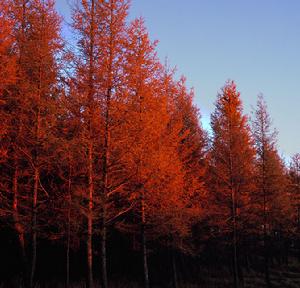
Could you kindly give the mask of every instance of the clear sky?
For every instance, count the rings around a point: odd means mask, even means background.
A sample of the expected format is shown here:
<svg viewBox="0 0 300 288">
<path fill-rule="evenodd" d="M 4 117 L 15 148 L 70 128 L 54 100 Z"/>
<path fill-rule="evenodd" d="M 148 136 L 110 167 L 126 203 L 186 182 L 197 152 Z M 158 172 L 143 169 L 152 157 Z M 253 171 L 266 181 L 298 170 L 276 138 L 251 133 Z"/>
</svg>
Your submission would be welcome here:
<svg viewBox="0 0 300 288">
<path fill-rule="evenodd" d="M 143 16 L 152 39 L 159 39 L 158 52 L 163 61 L 167 56 L 171 65 L 176 65 L 179 74 L 184 74 L 187 78 L 189 87 L 195 87 L 195 102 L 200 109 L 204 127 L 208 128 L 210 114 L 213 110 L 217 93 L 228 79 L 235 80 L 243 101 L 246 113 L 250 113 L 251 106 L 255 106 L 257 94 L 264 93 L 274 125 L 279 132 L 279 151 L 288 158 L 295 153 L 300 151 L 300 17 L 300 0 L 155 0 L 131 0 L 130 19 L 139 16 Z M 57 7 L 60 13 L 68 19 L 69 11 L 67 3 L 74 0 L 57 0 Z"/>
</svg>

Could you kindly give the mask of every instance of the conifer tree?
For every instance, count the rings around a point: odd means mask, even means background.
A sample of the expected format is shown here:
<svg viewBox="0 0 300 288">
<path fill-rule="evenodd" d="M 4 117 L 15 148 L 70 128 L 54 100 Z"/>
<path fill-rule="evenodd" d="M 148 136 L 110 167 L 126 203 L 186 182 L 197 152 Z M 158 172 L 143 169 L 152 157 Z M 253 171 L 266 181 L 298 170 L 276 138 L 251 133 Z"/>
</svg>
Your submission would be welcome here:
<svg viewBox="0 0 300 288">
<path fill-rule="evenodd" d="M 89 278 L 92 279 L 92 238 L 95 219 L 99 220 L 98 226 L 101 236 L 101 264 L 102 286 L 106 288 L 108 284 L 107 275 L 107 258 L 106 254 L 107 238 L 107 227 L 130 208 L 126 207 L 115 207 L 115 200 L 123 190 L 127 180 L 123 161 L 126 148 L 122 149 L 120 145 L 124 142 L 124 136 L 123 121 L 125 108 L 124 91 L 122 91 L 123 83 L 123 58 L 126 28 L 125 21 L 127 16 L 128 2 L 123 0 L 112 0 L 110 1 L 82 1 L 74 14 L 74 27 L 79 35 L 78 45 L 80 53 L 76 66 L 77 74 L 76 78 L 79 94 L 88 94 L 82 98 L 82 115 L 84 124 L 82 136 L 87 146 L 88 154 L 89 201 L 88 224 L 88 248 Z M 92 286 L 92 280 L 88 280 Z"/>
<path fill-rule="evenodd" d="M 10 7 L 9 9 L 10 1 L 2 1 L 0 4 L 0 40 L 1 38 L 0 47 L 0 109 L 0 116 L 2 120 L 2 124 L 0 130 L 0 164 L 8 160 L 8 153 L 10 142 L 9 131 L 12 124 L 11 106 L 13 105 L 10 100 L 9 86 L 15 84 L 16 78 L 16 66 L 15 68 L 16 57 L 14 49 L 14 45 L 16 40 L 11 32 L 14 26 L 14 20 L 10 16 Z M 4 182 L 2 178 L 2 183 Z"/>
<path fill-rule="evenodd" d="M 43 172 L 48 164 L 50 160 L 51 155 L 48 150 L 51 144 L 51 133 L 55 124 L 55 105 L 57 100 L 56 89 L 57 74 L 58 72 L 57 54 L 60 50 L 62 46 L 60 35 L 60 20 L 54 8 L 54 3 L 52 0 L 46 1 L 37 1 L 28 1 L 28 9 L 26 13 L 26 21 L 28 21 L 28 28 L 24 33 L 25 39 L 20 49 L 23 59 L 21 63 L 22 67 L 22 77 L 24 82 L 25 92 L 27 99 L 28 111 L 26 127 L 28 132 L 27 137 L 27 142 L 24 151 L 30 164 L 33 175 L 32 210 L 32 220 L 31 224 L 32 236 L 32 249 L 30 281 L 30 286 L 34 287 L 36 264 L 37 237 L 38 227 L 43 224 L 39 222 L 38 213 L 40 207 L 39 202 L 41 199 L 40 191 L 43 196 L 49 196 L 42 183 Z"/>
<path fill-rule="evenodd" d="M 281 221 L 284 221 L 284 211 L 289 208 L 287 193 L 287 180 L 282 161 L 279 156 L 276 147 L 276 131 L 271 127 L 272 123 L 268 113 L 266 103 L 262 95 L 259 95 L 257 102 L 257 107 L 255 111 L 255 117 L 252 122 L 252 128 L 256 151 L 256 187 L 257 191 L 253 195 L 252 199 L 253 205 L 252 204 L 253 209 L 256 213 L 256 217 L 254 217 L 256 224 L 261 223 L 264 245 L 264 265 L 266 286 L 271 287 L 269 271 L 270 245 L 269 241 L 271 232 L 274 229 L 278 229 Z"/>
<path fill-rule="evenodd" d="M 290 186 L 291 196 L 292 205 L 294 208 L 293 216 L 294 216 L 295 221 L 297 229 L 299 229 L 300 227 L 300 153 L 295 153 L 297 154 L 293 155 L 291 161 L 289 169 Z"/>
<path fill-rule="evenodd" d="M 98 92 L 96 88 L 98 84 L 97 72 L 99 68 L 98 52 L 99 48 L 98 36 L 100 28 L 99 23 L 102 16 L 99 12 L 99 8 L 100 2 L 92 0 L 90 1 L 81 1 L 73 12 L 73 26 L 78 35 L 78 40 L 77 44 L 79 52 L 75 65 L 76 73 L 75 77 L 76 89 L 76 93 L 80 98 L 79 116 L 81 125 L 81 131 L 80 135 L 82 144 L 84 148 L 82 153 L 86 154 L 85 162 L 85 174 L 87 181 L 83 195 L 82 204 L 82 211 L 86 218 L 86 224 L 87 236 L 86 240 L 87 270 L 87 287 L 94 288 L 93 273 L 93 224 L 95 216 L 94 209 L 95 187 L 95 182 L 99 177 L 96 172 L 95 165 L 96 162 L 95 149 L 97 149 L 97 139 L 99 136 L 99 130 L 97 126 L 100 122 L 97 116 L 97 111 L 99 114 L 99 105 L 96 96 Z"/>
<path fill-rule="evenodd" d="M 138 214 L 140 218 L 142 239 L 143 261 L 145 287 L 149 288 L 148 255 L 147 250 L 146 227 L 148 219 L 148 200 L 151 195 L 145 186 L 153 179 L 151 168 L 149 161 L 155 158 L 150 156 L 154 151 L 154 147 L 158 140 L 159 134 L 162 130 L 157 125 L 163 121 L 161 114 L 161 122 L 157 122 L 156 114 L 161 112 L 157 97 L 155 90 L 158 84 L 155 80 L 155 76 L 159 73 L 160 66 L 155 53 L 155 43 L 151 43 L 141 18 L 133 21 L 128 29 L 127 49 L 125 67 L 125 71 L 127 78 L 127 89 L 130 96 L 129 101 L 130 116 L 128 119 L 131 130 L 130 137 L 132 144 L 131 154 L 132 164 L 132 170 L 136 171 L 134 179 L 131 184 L 135 192 L 138 203 Z"/>
<path fill-rule="evenodd" d="M 1 44 L 1 66 L 0 70 L 1 78 L 1 115 L 5 124 L 1 130 L 1 154 L 6 161 L 3 164 L 3 170 L 5 171 L 2 175 L 2 185 L 1 189 L 3 194 L 3 208 L 6 213 L 13 216 L 13 224 L 19 243 L 18 251 L 20 251 L 22 267 L 24 271 L 22 276 L 25 277 L 25 259 L 24 222 L 20 210 L 20 189 L 25 190 L 25 185 L 20 186 L 19 179 L 26 167 L 22 167 L 24 162 L 21 157 L 25 156 L 20 153 L 21 141 L 21 119 L 26 118 L 22 112 L 22 98 L 19 92 L 21 80 L 20 71 L 20 43 L 20 38 L 17 32 L 19 27 L 24 27 L 24 17 L 21 17 L 22 14 L 17 12 L 17 5 L 12 1 L 2 1 L 0 5 L 1 23 L 1 38 L 4 40 Z M 18 30 L 24 31 L 23 28 Z M 12 58 L 15 61 L 11 62 Z M 13 76 L 14 81 L 11 81 Z"/>
<path fill-rule="evenodd" d="M 215 110 L 211 118 L 211 122 L 213 133 L 210 161 L 211 180 L 209 188 L 216 206 L 214 213 L 216 213 L 215 218 L 222 234 L 231 234 L 234 287 L 239 287 L 240 278 L 239 251 L 239 239 L 244 225 L 247 220 L 246 213 L 252 189 L 254 153 L 249 127 L 247 122 L 247 118 L 243 113 L 242 103 L 240 98 L 240 94 L 236 89 L 235 82 L 231 81 L 226 83 L 221 92 L 218 96 Z"/>
<path fill-rule="evenodd" d="M 29 284 L 32 288 L 34 284 L 36 262 L 37 236 L 41 226 L 45 225 L 45 217 L 40 217 L 42 199 L 49 196 L 43 184 L 43 176 L 50 159 L 51 133 L 55 124 L 56 82 L 57 84 L 58 62 L 57 54 L 60 50 L 62 45 L 59 33 L 60 20 L 54 9 L 54 1 L 22 0 L 24 1 L 4 1 L 10 8 L 9 18 L 12 24 L 10 34 L 14 40 L 14 49 L 9 52 L 15 54 L 15 64 L 14 69 L 16 82 L 6 90 L 8 94 L 7 110 L 11 117 L 9 135 L 11 143 L 9 148 L 11 169 L 12 205 L 15 227 L 21 247 L 23 258 L 25 258 L 25 252 L 24 233 L 31 233 L 31 263 Z M 14 75 L 12 70 L 10 76 Z M 19 186 L 22 181 L 22 187 Z"/>
<path fill-rule="evenodd" d="M 105 1 L 99 6 L 102 13 L 101 23 L 102 29 L 99 35 L 99 45 L 98 56 L 101 60 L 99 75 L 100 79 L 100 94 L 102 122 L 103 124 L 102 135 L 103 143 L 101 155 L 101 185 L 100 198 L 101 206 L 100 210 L 101 234 L 101 253 L 102 287 L 108 288 L 107 269 L 107 231 L 109 223 L 128 210 L 126 207 L 123 212 L 123 208 L 119 209 L 114 205 L 115 198 L 119 196 L 128 180 L 124 167 L 123 159 L 126 152 L 120 147 L 120 143 L 124 142 L 123 126 L 124 108 L 125 110 L 124 91 L 121 90 L 124 83 L 123 67 L 126 31 L 126 19 L 130 3 L 126 0 L 111 0 Z"/>
</svg>

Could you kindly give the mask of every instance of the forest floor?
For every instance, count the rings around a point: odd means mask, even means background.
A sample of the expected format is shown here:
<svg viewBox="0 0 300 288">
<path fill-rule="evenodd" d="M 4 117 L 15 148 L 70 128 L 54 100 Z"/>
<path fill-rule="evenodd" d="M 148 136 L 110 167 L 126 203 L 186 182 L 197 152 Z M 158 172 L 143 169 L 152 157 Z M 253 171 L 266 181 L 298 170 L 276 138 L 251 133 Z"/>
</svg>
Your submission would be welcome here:
<svg viewBox="0 0 300 288">
<path fill-rule="evenodd" d="M 288 264 L 277 265 L 277 263 L 270 266 L 270 272 L 271 288 L 300 288 L 300 263 L 298 259 L 291 257 Z M 224 266 L 224 270 L 222 269 L 210 273 L 204 269 L 202 270 L 201 274 L 203 278 L 201 283 L 178 283 L 178 288 L 233 288 L 232 277 L 228 275 L 230 274 Z M 248 269 L 243 269 L 244 284 L 239 286 L 241 288 L 267 288 L 265 281 L 265 276 L 263 272 L 258 269 Z M 140 284 L 123 281 L 112 281 L 109 286 L 111 288 L 143 288 Z M 66 286 L 61 283 L 56 283 L 41 284 L 37 284 L 35 288 L 63 288 Z M 70 288 L 87 288 L 84 282 L 81 283 L 74 283 L 70 285 Z M 151 285 L 152 288 L 174 288 L 173 282 L 163 286 L 155 285 Z M 20 287 L 14 285 L 10 287 L 4 284 L 0 284 L 0 288 Z M 95 288 L 101 287 L 100 283 L 95 283 Z"/>
<path fill-rule="evenodd" d="M 270 270 L 270 279 L 272 288 L 300 288 L 300 267 L 299 263 L 292 262 L 287 266 L 272 268 Z M 245 288 L 253 288 L 266 287 L 265 282 L 264 275 L 263 273 L 259 274 L 253 271 L 249 271 L 245 276 Z"/>
<path fill-rule="evenodd" d="M 300 264 L 298 258 L 291 257 L 288 264 L 281 264 L 283 265 L 274 264 L 270 266 L 270 274 L 271 288 L 300 288 Z M 233 288 L 232 278 L 224 275 L 223 273 L 218 274 L 207 277 L 201 285 L 195 284 L 185 285 L 181 285 L 180 288 Z M 243 273 L 244 275 L 244 283 L 239 286 L 242 288 L 266 288 L 265 275 L 263 272 L 256 269 L 244 269 Z M 226 274 L 228 275 L 228 271 Z"/>
</svg>

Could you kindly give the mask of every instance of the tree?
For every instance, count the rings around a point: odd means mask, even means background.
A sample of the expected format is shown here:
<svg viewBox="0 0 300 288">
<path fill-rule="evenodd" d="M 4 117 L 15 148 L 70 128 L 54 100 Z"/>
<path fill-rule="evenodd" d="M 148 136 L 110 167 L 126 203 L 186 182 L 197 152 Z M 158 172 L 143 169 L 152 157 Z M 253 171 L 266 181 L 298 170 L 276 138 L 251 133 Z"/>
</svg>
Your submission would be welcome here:
<svg viewBox="0 0 300 288">
<path fill-rule="evenodd" d="M 222 234 L 231 234 L 234 283 L 234 287 L 239 287 L 239 258 L 238 254 L 239 240 L 239 232 L 241 232 L 247 220 L 246 214 L 252 188 L 254 153 L 250 131 L 247 122 L 247 117 L 243 114 L 239 91 L 237 92 L 235 83 L 231 81 L 226 83 L 221 92 L 218 96 L 215 110 L 211 118 L 211 123 L 213 134 L 212 145 L 210 155 L 210 171 L 211 175 L 210 184 L 210 190 L 211 196 L 216 206 L 214 210 L 216 224 Z"/>
<path fill-rule="evenodd" d="M 170 207 L 170 211 L 164 210 L 163 214 L 170 221 L 163 221 L 169 223 L 167 227 L 163 227 L 161 234 L 170 241 L 163 243 L 171 250 L 172 256 L 172 265 L 174 286 L 178 287 L 176 260 L 177 250 L 186 254 L 196 254 L 195 245 L 196 241 L 193 237 L 192 229 L 202 221 L 204 217 L 204 208 L 206 205 L 206 191 L 205 183 L 206 161 L 207 136 L 200 124 L 200 116 L 199 111 L 193 104 L 194 91 L 188 91 L 186 87 L 185 78 L 183 77 L 178 81 L 172 80 L 173 74 L 166 70 L 163 79 L 163 94 L 167 96 L 167 103 L 169 118 L 167 133 L 169 140 L 165 143 L 166 147 L 176 147 L 176 152 L 172 155 L 173 160 L 170 161 L 169 166 L 175 165 L 181 167 L 177 173 L 182 177 L 180 184 L 178 182 L 169 190 L 176 194 L 175 202 L 166 201 L 164 207 Z M 178 158 L 179 163 L 174 163 L 174 157 Z"/>
<path fill-rule="evenodd" d="M 99 109 L 96 96 L 97 91 L 96 87 L 98 83 L 96 82 L 99 65 L 98 55 L 99 45 L 97 38 L 100 29 L 99 24 L 100 19 L 99 8 L 100 3 L 93 0 L 89 1 L 81 1 L 81 5 L 76 8 L 73 13 L 73 26 L 79 36 L 77 44 L 79 49 L 79 54 L 76 60 L 76 77 L 77 93 L 81 98 L 80 109 L 81 113 L 79 114 L 82 122 L 81 129 L 82 127 L 81 141 L 86 151 L 87 156 L 86 161 L 86 176 L 87 180 L 86 191 L 83 196 L 87 201 L 83 206 L 87 220 L 87 237 L 86 241 L 87 257 L 87 287 L 94 288 L 93 277 L 93 250 L 92 239 L 93 235 L 94 203 L 94 187 L 96 179 L 95 167 L 94 165 L 96 161 L 95 156 L 96 140 L 99 135 L 99 131 L 96 127 L 99 118 L 96 113 Z"/>
<path fill-rule="evenodd" d="M 92 235 L 93 219 L 99 220 L 98 226 L 101 236 L 101 254 L 102 286 L 107 288 L 107 253 L 106 249 L 107 243 L 107 227 L 121 215 L 131 208 L 115 205 L 119 201 L 127 181 L 126 166 L 123 160 L 126 153 L 126 147 L 121 147 L 126 135 L 122 121 L 126 110 L 125 91 L 122 90 L 123 85 L 123 59 L 126 27 L 125 23 L 128 9 L 128 1 L 120 0 L 110 1 L 83 1 L 74 14 L 74 27 L 80 35 L 79 45 L 80 56 L 77 60 L 77 75 L 78 91 L 88 94 L 82 104 L 82 114 L 85 132 L 82 136 L 87 145 L 88 155 L 89 200 L 87 249 L 89 257 L 88 261 L 90 279 L 92 279 Z M 92 286 L 92 280 L 88 280 Z"/>
<path fill-rule="evenodd" d="M 290 165 L 289 174 L 291 185 L 291 190 L 290 188 L 292 195 L 291 200 L 295 210 L 294 211 L 293 215 L 296 215 L 295 219 L 297 224 L 298 230 L 300 226 L 300 175 L 300 154 L 296 152 L 296 154 L 292 156 L 291 162 Z"/>
<path fill-rule="evenodd" d="M 161 111 L 155 89 L 159 83 L 155 81 L 155 77 L 159 72 L 160 66 L 155 53 L 155 43 L 151 43 L 150 41 L 142 19 L 138 19 L 133 21 L 128 29 L 127 49 L 125 65 L 125 71 L 127 78 L 127 88 L 129 95 L 129 108 L 130 114 L 128 118 L 128 124 L 131 131 L 129 140 L 132 144 L 130 153 L 132 162 L 131 167 L 132 171 L 136 171 L 134 179 L 131 181 L 138 203 L 138 214 L 140 218 L 142 239 L 143 261 L 145 287 L 149 288 L 148 256 L 147 251 L 146 226 L 148 209 L 147 201 L 150 200 L 150 191 L 145 187 L 153 177 L 153 172 L 150 167 L 149 158 L 155 150 L 156 145 L 161 131 L 161 124 L 164 119 L 160 116 L 161 122 L 157 123 L 156 110 L 159 114 Z"/>
<path fill-rule="evenodd" d="M 100 94 L 102 122 L 103 128 L 102 133 L 103 143 L 101 157 L 101 187 L 100 198 L 101 206 L 100 210 L 101 232 L 101 251 L 102 287 L 108 288 L 107 269 L 107 228 L 110 223 L 122 214 L 126 212 L 128 208 L 123 211 L 123 207 L 118 209 L 114 203 L 122 191 L 124 186 L 128 180 L 123 161 L 126 147 L 121 148 L 119 144 L 124 143 L 124 134 L 122 134 L 124 127 L 122 123 L 125 109 L 124 92 L 121 87 L 124 85 L 123 67 L 126 31 L 126 19 L 130 3 L 126 0 L 109 0 L 102 3 L 100 7 L 102 13 L 101 24 L 102 29 L 99 35 L 99 45 L 98 56 L 101 60 L 101 64 L 99 68 L 100 84 Z"/>
<path fill-rule="evenodd" d="M 190 236 L 190 231 L 195 219 L 199 220 L 199 196 L 203 191 L 203 168 L 201 164 L 202 144 L 202 131 L 198 125 L 196 111 L 191 103 L 192 95 L 187 92 L 184 79 L 177 82 L 173 80 L 173 75 L 167 72 L 158 61 L 155 49 L 156 42 L 151 43 L 143 19 L 135 19 L 128 28 L 128 45 L 125 64 L 125 71 L 127 76 L 126 87 L 128 95 L 128 140 L 132 144 L 129 153 L 133 177 L 130 182 L 134 197 L 137 204 L 134 208 L 134 218 L 141 230 L 141 244 L 143 255 L 143 260 L 145 287 L 149 287 L 148 251 L 150 243 L 159 243 L 169 248 L 175 249 L 180 247 L 183 242 L 178 240 Z M 191 160 L 193 152 L 195 159 Z M 190 182 L 184 184 L 185 180 Z"/>
<path fill-rule="evenodd" d="M 60 20 L 54 9 L 53 1 L 24 0 L 22 1 L 1 1 L 12 8 L 8 14 L 11 25 L 10 38 L 14 39 L 13 48 L 10 53 L 15 56 L 15 63 L 14 67 L 16 81 L 6 88 L 7 96 L 6 109 L 11 118 L 8 134 L 10 138 L 8 172 L 11 178 L 12 194 L 12 205 L 15 227 L 22 251 L 23 258 L 25 258 L 25 252 L 24 233 L 31 231 L 32 240 L 31 258 L 30 287 L 34 285 L 36 261 L 37 233 L 42 224 L 43 217 L 38 217 L 38 212 L 44 211 L 40 207 L 42 197 L 39 192 L 49 196 L 43 184 L 43 175 L 50 160 L 51 133 L 53 129 L 55 120 L 55 109 L 56 95 L 55 90 L 57 81 L 58 63 L 57 53 L 61 50 L 61 41 L 59 33 Z M 11 76 L 14 77 L 14 71 L 10 70 Z M 22 189 L 19 188 L 22 181 Z M 28 193 L 31 188 L 32 193 Z M 23 193 L 22 198 L 19 193 Z"/>
<path fill-rule="evenodd" d="M 270 117 L 267 112 L 267 107 L 262 95 L 259 95 L 257 103 L 257 108 L 255 112 L 255 118 L 252 123 L 253 128 L 253 133 L 257 154 L 257 177 L 258 175 L 257 187 L 259 191 L 258 193 L 260 197 L 258 202 L 261 207 L 260 211 L 262 211 L 263 227 L 263 231 L 265 262 L 265 280 L 268 287 L 272 284 L 270 283 L 269 268 L 269 260 L 267 238 L 267 230 L 269 226 L 267 219 L 267 206 L 269 206 L 270 196 L 270 188 L 267 184 L 267 178 L 269 181 L 272 179 L 272 175 L 266 175 L 272 173 L 267 164 L 268 164 L 269 157 L 274 148 L 276 140 L 276 132 L 271 130 L 271 121 Z"/>
<path fill-rule="evenodd" d="M 86 183 L 85 178 L 86 172 L 85 165 L 86 163 L 85 146 L 82 140 L 81 128 L 82 128 L 80 108 L 82 107 L 74 90 L 74 83 L 65 88 L 70 91 L 60 98 L 60 112 L 57 127 L 56 143 L 59 144 L 56 148 L 56 156 L 53 160 L 53 170 L 51 174 L 53 178 L 52 189 L 55 193 L 52 209 L 56 212 L 51 214 L 49 221 L 49 225 L 55 228 L 48 231 L 48 238 L 58 240 L 63 238 L 66 250 L 66 287 L 70 287 L 70 271 L 71 273 L 70 259 L 71 252 L 78 248 L 83 235 L 85 234 L 82 228 L 85 219 L 83 213 L 78 213 L 82 208 L 82 193 L 86 188 Z"/>
<path fill-rule="evenodd" d="M 20 23 L 19 16 L 15 10 L 16 6 L 12 1 L 2 1 L 0 5 L 0 15 L 1 25 L 0 32 L 2 40 L 0 46 L 0 72 L 1 82 L 0 86 L 1 104 L 1 117 L 4 121 L 4 125 L 1 125 L 1 155 L 0 161 L 4 161 L 3 166 L 5 172 L 1 176 L 1 188 L 3 203 L 2 208 L 8 219 L 12 216 L 13 220 L 13 225 L 16 232 L 19 243 L 19 250 L 22 257 L 21 261 L 25 269 L 25 255 L 24 226 L 20 218 L 19 191 L 20 164 L 21 164 L 20 154 L 17 147 L 20 146 L 21 116 L 21 98 L 17 92 L 16 86 L 20 83 L 19 66 L 20 53 L 18 53 L 17 45 L 19 41 L 16 33 L 13 33 Z"/>
<path fill-rule="evenodd" d="M 2 124 L 0 130 L 0 136 L 2 140 L 0 144 L 0 163 L 6 160 L 7 156 L 7 140 L 8 127 L 10 124 L 10 115 L 4 105 L 7 104 L 8 90 L 8 86 L 15 83 L 16 79 L 16 75 L 15 66 L 16 56 L 13 49 L 13 44 L 15 43 L 15 39 L 10 32 L 13 28 L 15 22 L 9 16 L 9 1 L 2 1 L 0 4 L 0 40 L 1 38 L 0 47 L 0 77 L 1 81 L 0 88 L 0 104 L 1 106 L 0 115 L 4 122 Z"/>
<path fill-rule="evenodd" d="M 284 169 L 284 166 L 276 150 L 276 131 L 272 129 L 272 122 L 268 113 L 266 103 L 262 95 L 258 95 L 257 106 L 255 113 L 255 117 L 252 122 L 252 128 L 256 151 L 256 192 L 253 196 L 252 200 L 255 205 L 253 205 L 253 209 L 256 213 L 256 226 L 259 222 L 263 228 L 265 279 L 267 287 L 271 287 L 269 271 L 269 249 L 270 244 L 268 240 L 272 229 L 275 229 L 274 225 L 280 225 L 280 223 L 285 218 L 282 213 L 288 206 L 286 193 L 287 181 Z"/>
<path fill-rule="evenodd" d="M 0 78 L 1 82 L 0 87 L 0 116 L 2 120 L 2 124 L 0 130 L 0 163 L 6 162 L 8 159 L 8 153 L 10 142 L 9 131 L 11 128 L 12 123 L 12 119 L 10 111 L 11 107 L 10 99 L 9 86 L 14 84 L 16 80 L 16 71 L 15 67 L 16 57 L 15 52 L 13 48 L 16 40 L 13 36 L 11 32 L 14 26 L 14 22 L 9 15 L 10 15 L 9 5 L 9 1 L 2 1 L 0 4 L 0 40 L 1 38 L 0 47 Z"/>
<path fill-rule="evenodd" d="M 299 241 L 300 229 L 300 154 L 296 152 L 296 154 L 292 156 L 288 173 L 289 179 L 289 188 L 288 190 L 290 194 L 290 199 L 292 210 L 291 217 L 292 215 L 291 221 L 293 225 L 294 229 L 294 233 L 296 240 L 297 245 L 299 250 L 300 245 Z M 299 254 L 298 253 L 298 257 L 300 260 Z"/>
</svg>

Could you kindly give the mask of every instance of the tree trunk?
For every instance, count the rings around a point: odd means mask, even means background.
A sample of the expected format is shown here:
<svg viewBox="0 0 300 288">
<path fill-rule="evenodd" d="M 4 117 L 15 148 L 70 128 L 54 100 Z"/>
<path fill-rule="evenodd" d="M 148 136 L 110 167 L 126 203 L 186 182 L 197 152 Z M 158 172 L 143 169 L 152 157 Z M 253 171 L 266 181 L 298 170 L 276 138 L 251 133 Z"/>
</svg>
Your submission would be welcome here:
<svg viewBox="0 0 300 288">
<path fill-rule="evenodd" d="M 93 288 L 93 277 L 92 252 L 92 220 L 90 216 L 89 215 L 88 222 L 88 229 L 87 246 L 87 253 L 88 271 L 88 282 L 87 284 L 88 288 Z"/>
<path fill-rule="evenodd" d="M 88 225 L 87 246 L 87 255 L 88 275 L 88 288 L 92 288 L 94 287 L 93 282 L 93 259 L 92 246 L 93 214 L 93 176 L 92 153 L 93 155 L 92 148 L 92 144 L 91 142 L 89 146 L 88 157 L 88 165 L 89 185 L 89 190 L 88 219 Z"/>
<path fill-rule="evenodd" d="M 30 287 L 33 288 L 34 286 L 34 282 L 36 266 L 37 248 L 37 205 L 38 189 L 39 173 L 39 169 L 35 166 L 34 173 L 34 188 L 33 192 L 32 213 L 32 259 L 31 264 L 30 283 Z"/>
<path fill-rule="evenodd" d="M 66 288 L 69 288 L 70 286 L 70 217 L 70 213 L 68 210 L 68 221 L 67 242 L 66 260 Z"/>
<path fill-rule="evenodd" d="M 146 241 L 145 224 L 146 224 L 145 217 L 145 210 L 144 195 L 143 195 L 141 203 L 142 221 L 142 242 L 143 256 L 144 274 L 144 284 L 145 288 L 149 288 L 149 274 L 148 270 L 147 251 L 147 245 Z"/>
<path fill-rule="evenodd" d="M 107 170 L 108 144 L 108 135 L 105 135 L 105 152 L 103 167 L 103 183 L 104 183 L 102 199 L 103 201 L 102 206 L 103 204 L 102 211 L 102 227 L 101 248 L 101 259 L 102 279 L 102 288 L 107 288 L 108 286 L 107 271 L 107 257 L 106 248 L 107 232 L 106 219 L 107 215 L 106 206 L 107 184 Z"/>
<path fill-rule="evenodd" d="M 111 84 L 112 80 L 110 78 L 109 84 L 109 88 L 107 89 L 106 100 L 105 122 L 104 139 L 104 150 L 102 162 L 102 169 L 103 173 L 102 178 L 103 185 L 102 198 L 102 229 L 101 250 L 102 260 L 101 264 L 102 268 L 102 288 L 108 288 L 107 269 L 107 256 L 106 251 L 107 229 L 107 206 L 108 180 L 108 172 L 110 137 L 110 126 L 109 128 L 110 112 L 111 90 Z M 110 59 L 110 67 L 109 71 L 112 71 L 111 67 L 112 65 L 112 59 Z M 109 73 L 109 74 L 111 78 L 111 73 Z"/>
<path fill-rule="evenodd" d="M 238 260 L 237 243 L 237 232 L 236 213 L 236 193 L 234 188 L 232 187 L 231 186 L 232 214 L 232 222 L 233 226 L 232 237 L 232 247 L 233 249 L 232 254 L 233 260 L 232 258 L 233 264 L 233 272 L 234 288 L 238 288 L 239 286 Z"/>
<path fill-rule="evenodd" d="M 233 227 L 232 234 L 232 256 L 233 268 L 234 288 L 238 288 L 239 286 L 238 260 L 237 243 L 237 232 L 236 213 L 236 192 L 233 186 L 232 179 L 231 181 L 231 191 L 232 211 L 232 223 Z"/>
<path fill-rule="evenodd" d="M 94 108 L 94 82 L 93 78 L 94 72 L 94 36 L 95 38 L 94 25 L 95 1 L 93 0 L 91 2 L 91 13 L 90 28 L 90 32 L 89 62 L 89 78 L 88 82 L 89 88 L 89 136 L 88 159 L 88 176 L 89 186 L 88 223 L 87 251 L 88 277 L 88 288 L 94 288 L 93 277 L 93 250 L 92 246 L 93 226 L 93 196 L 94 192 L 93 173 L 93 140 L 92 138 L 94 130 L 93 124 Z"/>
<path fill-rule="evenodd" d="M 239 278 L 238 271 L 239 271 L 238 267 L 237 236 L 237 192 L 234 186 L 233 174 L 233 170 L 232 141 L 232 135 L 231 133 L 232 129 L 232 125 L 231 118 L 229 122 L 230 140 L 230 148 L 229 152 L 230 166 L 230 175 L 231 203 L 231 207 L 232 229 L 232 252 L 233 272 L 234 288 L 238 288 L 239 286 Z"/>
<path fill-rule="evenodd" d="M 19 218 L 18 205 L 19 205 L 18 198 L 18 178 L 19 172 L 18 167 L 15 167 L 13 178 L 13 188 L 12 186 L 13 194 L 13 213 L 15 230 L 17 234 L 19 245 L 21 261 L 22 273 L 22 278 L 23 284 L 26 288 L 28 285 L 28 281 L 25 279 L 28 279 L 26 265 L 27 267 L 26 260 L 25 243 L 24 234 L 24 230 L 20 222 Z"/>
<path fill-rule="evenodd" d="M 102 232 L 101 246 L 102 264 L 102 288 L 106 288 L 108 287 L 107 270 L 107 264 L 106 247 L 106 232 L 107 234 L 106 228 L 107 230 L 105 223 L 104 224 Z"/>
<path fill-rule="evenodd" d="M 266 286 L 269 288 L 271 287 L 270 275 L 269 270 L 269 249 L 267 241 L 267 215 L 267 209 L 266 211 L 267 205 L 267 199 L 265 183 L 265 151 L 263 150 L 262 158 L 263 162 L 262 174 L 263 176 L 263 215 L 264 219 L 263 220 L 264 224 L 263 225 L 264 231 L 263 229 L 264 236 L 263 234 L 264 240 L 264 262 L 265 278 Z"/>
<path fill-rule="evenodd" d="M 69 165 L 69 170 L 68 189 L 68 214 L 67 233 L 67 242 L 66 261 L 66 288 L 69 288 L 70 286 L 70 250 L 71 224 L 71 204 L 72 200 L 71 195 L 71 165 Z"/>
<path fill-rule="evenodd" d="M 110 92 L 108 92 L 107 98 L 107 102 L 105 122 L 105 129 L 104 142 L 105 140 L 104 147 L 103 162 L 102 166 L 103 170 L 103 174 L 102 179 L 103 183 L 102 200 L 102 227 L 101 248 L 101 252 L 102 260 L 101 258 L 102 280 L 102 286 L 103 288 L 107 288 L 108 286 L 107 271 L 107 258 L 106 251 L 107 229 L 106 223 L 107 219 L 107 215 L 106 207 L 107 203 L 106 202 L 108 182 L 108 173 L 107 169 L 108 167 L 108 163 L 109 135 L 109 129 L 108 125 L 109 117 L 109 108 L 110 96 Z"/>
<path fill-rule="evenodd" d="M 177 271 L 176 262 L 176 258 L 175 251 L 170 252 L 172 253 L 172 260 L 173 276 L 173 280 L 174 288 L 178 288 L 179 287 L 178 284 L 178 278 Z"/>
<path fill-rule="evenodd" d="M 239 286 L 238 266 L 237 246 L 237 237 L 235 220 L 234 220 L 233 237 L 233 268 L 234 284 L 234 288 L 238 288 Z"/>
<path fill-rule="evenodd" d="M 19 220 L 18 207 L 18 168 L 15 168 L 15 169 L 13 177 L 13 207 L 14 223 L 16 232 L 18 236 L 19 246 L 20 244 L 20 249 L 21 253 L 20 253 L 22 257 L 25 257 L 25 248 L 24 237 L 24 233 L 23 229 Z"/>
<path fill-rule="evenodd" d="M 264 262 L 265 278 L 266 286 L 269 288 L 271 287 L 270 275 L 269 270 L 269 255 L 268 248 L 267 237 L 268 236 L 264 235 Z"/>
</svg>

